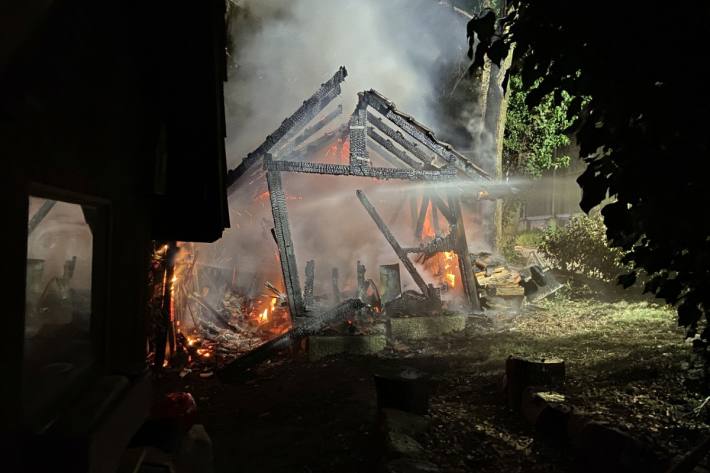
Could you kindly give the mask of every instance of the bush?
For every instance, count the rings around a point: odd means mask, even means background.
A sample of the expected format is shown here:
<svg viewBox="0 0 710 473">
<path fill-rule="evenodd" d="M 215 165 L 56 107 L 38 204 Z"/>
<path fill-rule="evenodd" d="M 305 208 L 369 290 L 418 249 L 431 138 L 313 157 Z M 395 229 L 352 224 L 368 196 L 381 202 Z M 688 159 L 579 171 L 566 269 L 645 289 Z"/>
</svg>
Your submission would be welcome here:
<svg viewBox="0 0 710 473">
<path fill-rule="evenodd" d="M 520 246 L 526 247 L 537 248 L 541 245 L 544 236 L 544 232 L 540 230 L 528 230 L 523 232 L 519 233 L 515 236 L 515 245 Z"/>
<path fill-rule="evenodd" d="M 599 212 L 589 216 L 584 215 L 572 217 L 568 225 L 557 228 L 550 228 L 544 232 L 540 246 L 540 251 L 545 255 L 552 265 L 559 269 L 574 272 L 605 281 L 611 281 L 621 274 L 630 270 L 620 261 L 624 254 L 620 249 L 609 247 L 607 243 L 606 228 Z"/>
</svg>

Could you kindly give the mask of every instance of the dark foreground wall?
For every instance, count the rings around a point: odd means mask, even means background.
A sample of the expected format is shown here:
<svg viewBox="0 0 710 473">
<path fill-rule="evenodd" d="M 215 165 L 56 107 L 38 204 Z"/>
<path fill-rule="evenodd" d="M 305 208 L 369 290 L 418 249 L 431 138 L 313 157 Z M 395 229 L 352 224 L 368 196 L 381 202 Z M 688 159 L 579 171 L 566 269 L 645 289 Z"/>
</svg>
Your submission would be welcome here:
<svg viewBox="0 0 710 473">
<path fill-rule="evenodd" d="M 96 445 L 121 442 L 142 419 L 149 400 L 145 380 L 145 289 L 152 239 L 213 241 L 228 224 L 224 186 L 222 83 L 224 77 L 223 4 L 218 1 L 191 2 L 97 2 L 71 0 L 32 2 L 37 8 L 18 8 L 15 15 L 0 16 L 4 47 L 0 51 L 0 192 L 2 207 L 2 284 L 0 416 L 3 472 L 39 459 L 46 450 L 46 438 L 72 431 L 72 456 L 87 458 L 74 464 L 71 471 L 103 471 L 97 464 L 110 462 L 110 454 L 98 455 Z M 59 420 L 41 434 L 28 426 L 28 412 L 23 412 L 23 353 L 28 211 L 29 195 L 83 204 L 93 235 L 91 338 L 95 353 L 94 370 L 72 397 L 58 402 L 52 414 Z M 87 418 L 62 421 L 61 416 L 83 401 L 92 405 L 79 411 Z M 120 412 L 123 426 L 118 430 L 110 418 Z M 61 464 L 62 454 L 48 459 L 55 467 Z M 113 428 L 116 432 L 116 442 L 108 442 Z M 75 438 L 94 438 L 84 444 Z"/>
</svg>

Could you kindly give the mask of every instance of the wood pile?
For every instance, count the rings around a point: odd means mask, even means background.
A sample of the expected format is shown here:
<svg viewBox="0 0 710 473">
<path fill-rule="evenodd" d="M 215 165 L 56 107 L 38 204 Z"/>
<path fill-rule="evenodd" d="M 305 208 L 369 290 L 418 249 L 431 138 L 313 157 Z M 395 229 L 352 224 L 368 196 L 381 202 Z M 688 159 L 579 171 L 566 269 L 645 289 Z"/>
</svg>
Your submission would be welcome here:
<svg viewBox="0 0 710 473">
<path fill-rule="evenodd" d="M 495 297 L 524 297 L 525 291 L 521 284 L 521 276 L 519 272 L 511 269 L 500 260 L 487 253 L 475 255 L 474 268 L 476 278 L 479 285 L 488 296 Z"/>
</svg>

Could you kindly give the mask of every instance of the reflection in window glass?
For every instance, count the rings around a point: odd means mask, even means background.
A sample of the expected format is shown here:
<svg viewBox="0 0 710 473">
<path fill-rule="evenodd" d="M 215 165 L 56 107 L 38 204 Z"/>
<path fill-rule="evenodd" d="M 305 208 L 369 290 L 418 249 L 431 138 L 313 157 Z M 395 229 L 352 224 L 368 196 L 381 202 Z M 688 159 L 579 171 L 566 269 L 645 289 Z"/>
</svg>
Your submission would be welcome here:
<svg viewBox="0 0 710 473">
<path fill-rule="evenodd" d="M 39 198 L 30 197 L 29 205 L 25 327 L 24 382 L 24 399 L 26 413 L 37 415 L 69 392 L 71 388 L 92 363 L 92 349 L 90 335 L 92 253 L 93 237 L 81 206 L 76 204 Z"/>
</svg>

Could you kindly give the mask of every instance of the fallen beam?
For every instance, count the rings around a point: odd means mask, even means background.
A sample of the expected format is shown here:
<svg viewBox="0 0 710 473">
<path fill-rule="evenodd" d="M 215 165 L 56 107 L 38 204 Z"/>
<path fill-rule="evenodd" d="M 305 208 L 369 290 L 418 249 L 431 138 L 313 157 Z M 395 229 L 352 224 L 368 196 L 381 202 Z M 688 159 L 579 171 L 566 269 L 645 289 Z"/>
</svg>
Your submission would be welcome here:
<svg viewBox="0 0 710 473">
<path fill-rule="evenodd" d="M 347 76 L 347 70 L 341 66 L 337 72 L 326 82 L 308 99 L 289 117 L 271 134 L 267 136 L 266 140 L 256 149 L 247 155 L 237 167 L 228 172 L 226 181 L 228 192 L 232 192 L 234 183 L 260 159 L 285 137 L 291 136 L 299 131 L 334 99 L 341 92 L 340 85 Z"/>
<path fill-rule="evenodd" d="M 341 165 L 337 164 L 302 162 L 279 160 L 274 161 L 264 162 L 264 166 L 267 171 L 282 172 L 292 172 L 350 176 L 367 177 L 384 180 L 397 179 L 401 180 L 424 181 L 437 181 L 452 180 L 456 178 L 455 170 L 451 169 L 433 170 L 422 170 L 387 168 Z"/>
<path fill-rule="evenodd" d="M 430 297 L 430 292 L 429 288 L 417 271 L 413 264 L 409 259 L 406 253 L 393 235 L 374 207 L 370 202 L 362 190 L 357 190 L 356 193 L 363 206 L 376 224 L 402 262 L 425 297 Z"/>
<path fill-rule="evenodd" d="M 250 352 L 236 359 L 217 373 L 221 380 L 227 382 L 237 380 L 244 371 L 257 365 L 276 353 L 289 348 L 306 336 L 318 333 L 328 324 L 336 320 L 364 307 L 364 303 L 357 299 L 348 299 L 322 314 L 306 318 L 305 321 L 283 334 L 258 347 Z"/>
</svg>

